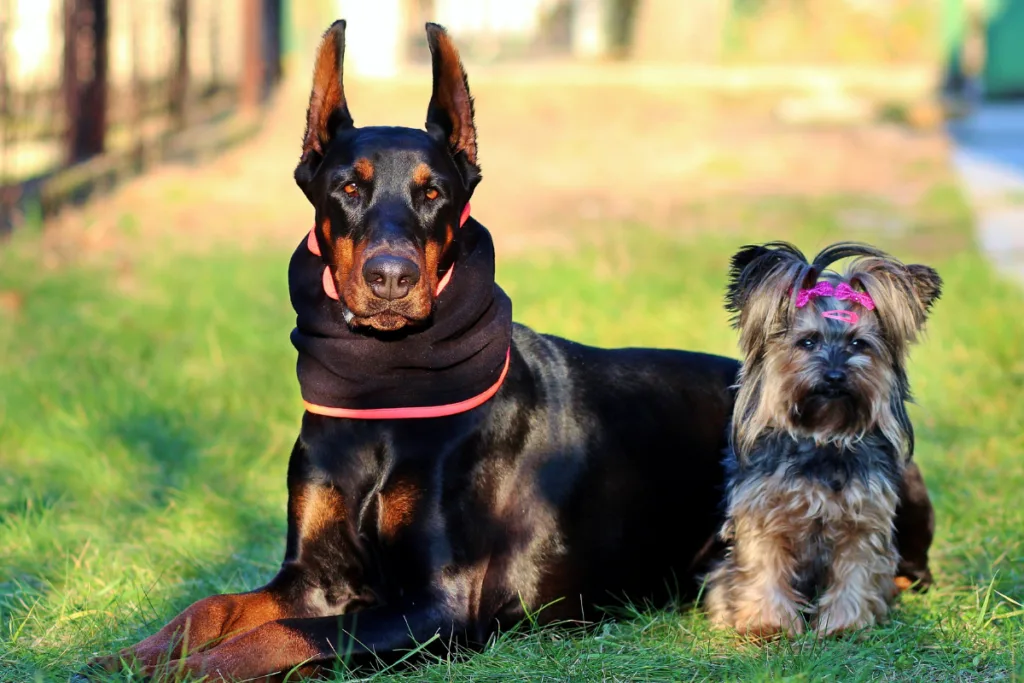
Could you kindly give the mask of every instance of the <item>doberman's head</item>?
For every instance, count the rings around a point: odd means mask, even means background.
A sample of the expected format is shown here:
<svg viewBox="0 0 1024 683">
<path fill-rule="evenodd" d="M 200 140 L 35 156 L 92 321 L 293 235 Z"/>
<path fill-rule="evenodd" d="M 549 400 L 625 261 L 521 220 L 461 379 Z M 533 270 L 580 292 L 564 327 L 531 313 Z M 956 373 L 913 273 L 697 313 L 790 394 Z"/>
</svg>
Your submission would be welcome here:
<svg viewBox="0 0 1024 683">
<path fill-rule="evenodd" d="M 426 29 L 433 67 L 433 93 L 427 109 L 426 130 L 398 127 L 355 127 L 347 103 L 342 82 L 345 21 L 336 21 L 326 33 L 318 50 L 300 161 L 294 178 L 316 210 L 315 234 L 322 254 L 327 260 L 350 325 L 386 333 L 426 323 L 431 315 L 441 273 L 450 266 L 461 214 L 481 176 L 478 164 L 473 104 L 457 50 L 441 25 L 427 24 Z"/>
</svg>

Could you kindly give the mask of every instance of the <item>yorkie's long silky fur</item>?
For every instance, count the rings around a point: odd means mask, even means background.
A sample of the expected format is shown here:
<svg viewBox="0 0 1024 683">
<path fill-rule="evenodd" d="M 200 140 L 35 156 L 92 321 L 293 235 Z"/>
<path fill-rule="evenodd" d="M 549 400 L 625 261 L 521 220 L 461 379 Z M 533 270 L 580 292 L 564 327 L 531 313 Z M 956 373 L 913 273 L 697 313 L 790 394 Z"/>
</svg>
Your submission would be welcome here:
<svg viewBox="0 0 1024 683">
<path fill-rule="evenodd" d="M 777 242 L 745 247 L 732 258 L 726 305 L 739 332 L 743 359 L 728 455 L 727 520 L 721 534 L 728 544 L 726 555 L 708 576 L 707 607 L 715 624 L 754 634 L 801 633 L 807 626 L 826 634 L 868 626 L 885 617 L 893 595 L 897 559 L 893 531 L 899 481 L 914 449 L 913 429 L 905 407 L 911 396 L 905 366 L 910 345 L 915 342 L 941 289 L 941 279 L 931 267 L 905 264 L 872 246 L 847 242 L 830 245 L 810 261 L 792 244 Z M 823 280 L 869 294 L 875 308 L 833 296 L 816 296 L 798 308 L 798 293 Z M 849 311 L 855 323 L 821 315 L 826 311 Z M 827 268 L 836 261 L 853 258 L 842 275 Z"/>
</svg>

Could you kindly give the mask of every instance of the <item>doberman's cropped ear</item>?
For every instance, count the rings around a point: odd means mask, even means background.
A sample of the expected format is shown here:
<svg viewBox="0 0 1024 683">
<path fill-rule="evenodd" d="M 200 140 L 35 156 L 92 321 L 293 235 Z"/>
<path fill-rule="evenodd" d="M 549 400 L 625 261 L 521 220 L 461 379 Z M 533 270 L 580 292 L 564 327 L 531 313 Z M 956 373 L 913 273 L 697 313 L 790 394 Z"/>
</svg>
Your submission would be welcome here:
<svg viewBox="0 0 1024 683">
<path fill-rule="evenodd" d="M 343 64 L 346 22 L 340 19 L 332 24 L 325 34 L 318 49 L 315 64 L 312 87 L 307 113 L 307 119 L 300 160 L 295 172 L 296 183 L 309 195 L 308 187 L 332 138 L 340 131 L 353 126 L 353 120 L 349 112 L 343 86 Z"/>
<path fill-rule="evenodd" d="M 444 28 L 438 24 L 426 23 L 426 32 L 432 59 L 433 83 L 432 95 L 428 108 L 426 124 L 427 131 L 444 142 L 462 174 L 467 190 L 471 192 L 481 178 L 478 156 L 473 101 L 469 90 L 467 78 L 457 50 Z"/>
</svg>

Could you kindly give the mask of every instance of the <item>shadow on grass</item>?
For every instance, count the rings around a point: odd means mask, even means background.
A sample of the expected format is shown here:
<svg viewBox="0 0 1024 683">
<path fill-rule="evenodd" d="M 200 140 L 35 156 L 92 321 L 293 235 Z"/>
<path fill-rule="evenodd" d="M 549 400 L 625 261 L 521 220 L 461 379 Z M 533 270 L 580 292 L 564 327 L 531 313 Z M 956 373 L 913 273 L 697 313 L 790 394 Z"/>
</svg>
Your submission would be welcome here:
<svg viewBox="0 0 1024 683">
<path fill-rule="evenodd" d="M 285 506 L 263 495 L 263 487 L 250 488 L 251 472 L 237 459 L 221 459 L 209 452 L 208 445 L 216 441 L 227 448 L 250 449 L 256 442 L 270 440 L 267 431 L 237 415 L 217 420 L 180 414 L 152 408 L 137 410 L 110 423 L 110 431 L 135 457 L 149 462 L 151 472 L 141 484 L 151 491 L 130 539 L 124 539 L 129 546 L 146 545 L 149 533 L 159 537 L 158 541 L 165 549 L 151 560 L 158 571 L 153 586 L 136 586 L 138 611 L 122 612 L 118 622 L 118 647 L 150 635 L 194 601 L 216 593 L 255 590 L 273 576 L 284 551 Z M 176 509 L 181 509 L 180 531 L 161 529 L 161 516 Z M 276 477 L 277 489 L 285 490 L 287 451 L 274 459 L 282 464 Z M 214 544 L 203 538 L 208 532 L 220 540 Z M 114 647 L 105 636 L 102 649 Z M 245 435 L 236 441 L 223 435 Z M 162 574 L 165 570 L 174 576 L 170 581 Z"/>
<path fill-rule="evenodd" d="M 458 648 L 446 653 L 422 653 L 386 670 L 386 680 L 451 681 L 456 671 L 458 680 L 493 680 L 768 681 L 783 680 L 804 681 L 831 680 L 842 681 L 1003 680 L 1013 676 L 1014 665 L 1006 650 L 1014 641 L 1003 640 L 1004 652 L 969 636 L 963 627 L 925 614 L 918 606 L 897 610 L 890 623 L 843 637 L 823 639 L 810 634 L 791 640 L 752 641 L 727 632 L 711 630 L 704 615 L 688 606 L 680 613 L 670 611 L 632 610 L 631 616 L 600 622 L 587 629 L 565 625 L 534 628 L 525 623 L 492 639 L 482 651 Z M 363 669 L 337 671 L 332 680 L 338 682 L 373 676 L 373 670 Z"/>
<path fill-rule="evenodd" d="M 270 316 L 247 307 L 246 285 L 267 299 L 278 271 L 236 261 L 226 270 L 221 263 L 196 262 L 181 268 L 192 289 L 171 280 L 173 274 L 153 273 L 177 298 L 140 301 L 118 292 L 109 273 L 64 271 L 42 274 L 15 262 L 26 305 L 0 335 L 0 351 L 9 361 L 0 366 L 0 485 L 0 680 L 62 680 L 92 653 L 108 653 L 149 634 L 194 600 L 210 594 L 258 587 L 272 576 L 285 546 L 285 468 L 294 432 L 284 416 L 294 414 L 295 426 L 301 409 L 293 397 L 286 315 Z M 240 290 L 225 294 L 224 281 L 239 280 Z M 225 362 L 218 348 L 228 344 L 233 355 Z M 238 326 L 253 332 L 236 341 Z"/>
</svg>

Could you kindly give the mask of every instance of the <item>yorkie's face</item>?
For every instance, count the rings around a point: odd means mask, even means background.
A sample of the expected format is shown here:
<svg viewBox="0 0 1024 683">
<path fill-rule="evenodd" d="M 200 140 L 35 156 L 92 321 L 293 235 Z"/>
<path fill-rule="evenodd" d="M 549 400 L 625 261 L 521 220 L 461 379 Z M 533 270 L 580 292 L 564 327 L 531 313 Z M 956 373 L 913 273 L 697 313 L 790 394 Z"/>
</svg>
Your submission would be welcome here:
<svg viewBox="0 0 1024 683">
<path fill-rule="evenodd" d="M 854 436 L 872 429 L 891 396 L 895 382 L 893 349 L 889 348 L 874 313 L 857 304 L 821 296 L 797 310 L 791 326 L 768 343 L 765 349 L 765 383 L 777 387 L 774 423 L 793 432 L 839 436 Z"/>
<path fill-rule="evenodd" d="M 877 429 L 901 451 L 910 441 L 911 429 L 902 403 L 910 396 L 904 365 L 909 346 L 914 342 L 941 290 L 941 279 L 931 267 L 905 264 L 868 245 L 845 242 L 826 247 L 810 263 L 797 248 L 787 243 L 778 242 L 744 248 L 733 257 L 725 307 L 734 314 L 733 324 L 739 329 L 744 361 L 733 423 L 733 444 L 742 459 L 765 431 L 783 431 L 820 442 L 850 441 Z M 843 276 L 827 268 L 831 263 L 853 257 Z"/>
</svg>

